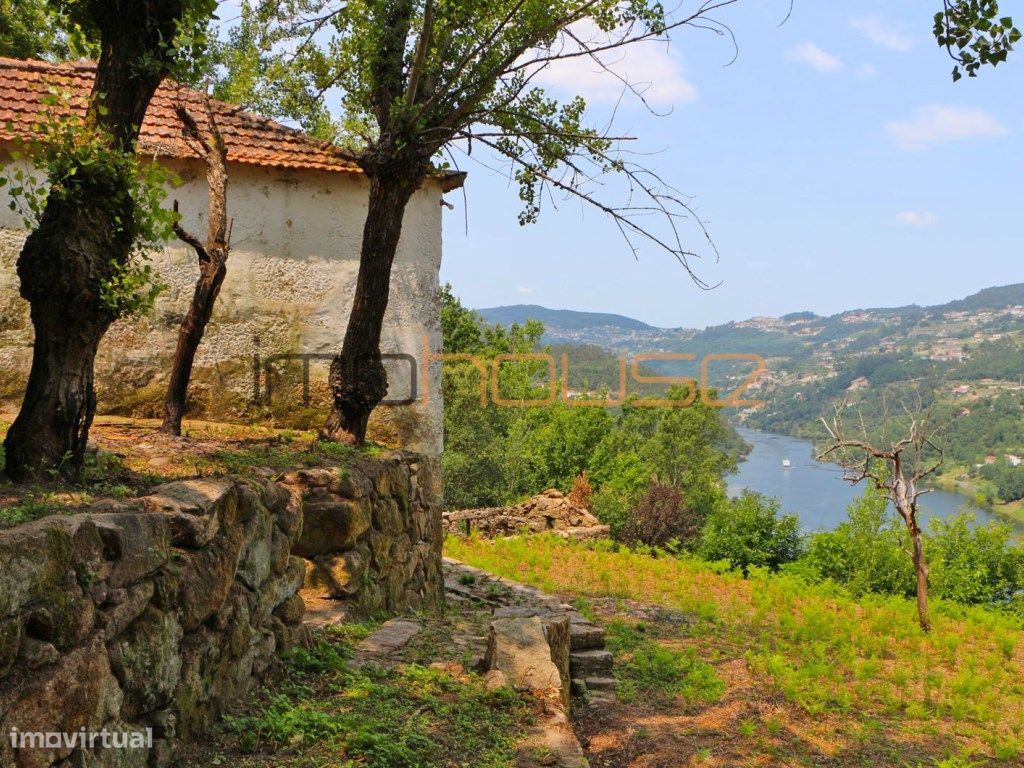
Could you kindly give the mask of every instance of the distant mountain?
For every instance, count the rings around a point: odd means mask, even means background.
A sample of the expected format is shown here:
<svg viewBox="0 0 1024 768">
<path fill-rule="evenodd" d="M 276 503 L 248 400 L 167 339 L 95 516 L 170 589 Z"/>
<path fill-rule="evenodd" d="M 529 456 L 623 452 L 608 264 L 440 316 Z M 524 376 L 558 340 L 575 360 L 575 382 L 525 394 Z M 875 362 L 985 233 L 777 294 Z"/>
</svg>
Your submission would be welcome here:
<svg viewBox="0 0 1024 768">
<path fill-rule="evenodd" d="M 540 320 L 549 329 L 563 331 L 576 331 L 592 328 L 612 328 L 624 331 L 640 331 L 655 330 L 652 326 L 635 319 L 616 314 L 552 309 L 536 305 L 510 305 L 475 310 L 489 323 L 504 325 L 521 324 L 530 319 Z"/>
</svg>

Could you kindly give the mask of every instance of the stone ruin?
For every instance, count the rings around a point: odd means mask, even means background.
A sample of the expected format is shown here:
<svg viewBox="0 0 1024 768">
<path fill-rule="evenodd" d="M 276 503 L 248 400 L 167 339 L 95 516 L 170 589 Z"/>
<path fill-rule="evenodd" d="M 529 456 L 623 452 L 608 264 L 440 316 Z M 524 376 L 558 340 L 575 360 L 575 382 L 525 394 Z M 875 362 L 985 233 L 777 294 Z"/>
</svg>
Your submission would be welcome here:
<svg viewBox="0 0 1024 768">
<path fill-rule="evenodd" d="M 465 535 L 474 532 L 486 538 L 515 535 L 523 532 L 534 533 L 553 532 L 558 535 L 578 539 L 604 538 L 610 535 L 610 527 L 602 524 L 586 507 L 574 502 L 570 497 L 555 489 L 550 489 L 516 506 L 445 512 L 442 516 L 442 523 L 446 534 Z"/>
</svg>

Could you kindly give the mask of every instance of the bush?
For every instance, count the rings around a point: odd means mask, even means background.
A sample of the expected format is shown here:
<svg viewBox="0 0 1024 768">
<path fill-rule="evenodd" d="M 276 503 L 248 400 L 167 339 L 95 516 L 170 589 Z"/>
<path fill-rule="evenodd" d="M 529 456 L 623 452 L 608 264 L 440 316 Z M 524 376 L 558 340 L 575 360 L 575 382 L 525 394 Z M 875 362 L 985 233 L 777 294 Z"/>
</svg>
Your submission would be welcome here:
<svg viewBox="0 0 1024 768">
<path fill-rule="evenodd" d="M 910 548 L 909 537 L 902 522 L 889 512 L 887 495 L 871 487 L 847 508 L 848 520 L 832 531 L 817 533 L 810 537 L 805 555 L 793 569 L 812 582 L 831 580 L 846 587 L 854 597 L 871 592 L 895 595 L 912 596 L 915 592 L 915 577 L 912 561 L 908 554 Z"/>
<path fill-rule="evenodd" d="M 746 573 L 751 566 L 764 567 L 776 570 L 783 564 L 796 560 L 801 554 L 803 542 L 799 532 L 798 518 L 794 515 L 779 515 L 779 501 L 746 490 L 740 498 L 720 501 L 708 517 L 699 539 L 698 552 L 704 558 L 714 561 L 723 560 Z"/>
<path fill-rule="evenodd" d="M 948 521 L 935 519 L 932 523 L 932 532 L 926 540 L 926 553 L 930 566 L 930 581 L 933 595 L 968 604 L 1004 603 L 1024 587 L 1024 550 L 1011 544 L 1012 528 L 1008 524 L 993 523 L 973 528 L 974 514 L 965 512 Z"/>
<path fill-rule="evenodd" d="M 702 521 L 701 516 L 687 506 L 679 489 L 652 479 L 640 500 L 628 510 L 619 538 L 629 545 L 642 544 L 653 547 L 667 547 L 671 545 L 688 545 L 699 536 Z"/>
</svg>

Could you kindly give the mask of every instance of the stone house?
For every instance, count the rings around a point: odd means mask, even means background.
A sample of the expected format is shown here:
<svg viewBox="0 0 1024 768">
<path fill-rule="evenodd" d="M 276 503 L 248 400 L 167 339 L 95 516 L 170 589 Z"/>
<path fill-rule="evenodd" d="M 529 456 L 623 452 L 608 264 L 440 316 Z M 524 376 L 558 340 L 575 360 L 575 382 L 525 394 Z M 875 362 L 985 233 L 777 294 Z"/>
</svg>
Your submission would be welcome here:
<svg viewBox="0 0 1024 768">
<path fill-rule="evenodd" d="M 358 166 L 340 149 L 226 103 L 213 101 L 213 110 L 228 150 L 228 211 L 234 225 L 226 282 L 196 363 L 193 392 L 202 412 L 216 416 L 246 407 L 257 391 L 266 398 L 267 375 L 253 376 L 270 361 L 271 378 L 281 385 L 280 370 L 302 371 L 302 360 L 274 360 L 277 356 L 316 355 L 308 363 L 314 393 L 323 390 L 328 364 L 324 358 L 337 351 L 345 332 L 356 276 L 369 185 Z M 423 350 L 440 351 L 438 285 L 442 246 L 442 196 L 463 184 L 463 174 L 444 173 L 426 178 L 410 204 L 394 268 L 392 290 L 382 340 L 382 351 L 396 356 L 388 361 L 390 400 L 406 402 L 384 410 L 388 432 L 403 448 L 437 456 L 441 448 L 441 408 L 438 366 L 422 369 Z M 96 365 L 100 411 L 153 416 L 159 412 L 179 324 L 190 302 L 198 270 L 195 253 L 181 241 L 172 241 L 150 257 L 166 288 L 147 316 L 119 321 L 104 338 Z M 180 181 L 168 190 L 167 206 L 178 200 L 185 228 L 205 237 L 207 194 L 204 164 L 184 140 L 175 107 L 183 103 L 204 129 L 207 117 L 202 95 L 166 81 L 156 93 L 142 127 L 138 151 L 168 167 Z M 83 105 L 95 74 L 90 62 L 57 64 L 0 58 L 0 163 L 7 171 L 27 161 L 11 156 L 48 110 L 45 95 L 54 88 L 71 95 L 71 104 Z M 16 262 L 27 233 L 21 214 L 10 210 L 6 187 L 0 190 L 0 408 L 16 409 L 30 364 L 33 335 L 27 304 L 19 297 Z M 291 397 L 302 389 L 296 372 L 274 396 Z M 423 397 L 423 384 L 429 385 L 430 397 Z"/>
</svg>

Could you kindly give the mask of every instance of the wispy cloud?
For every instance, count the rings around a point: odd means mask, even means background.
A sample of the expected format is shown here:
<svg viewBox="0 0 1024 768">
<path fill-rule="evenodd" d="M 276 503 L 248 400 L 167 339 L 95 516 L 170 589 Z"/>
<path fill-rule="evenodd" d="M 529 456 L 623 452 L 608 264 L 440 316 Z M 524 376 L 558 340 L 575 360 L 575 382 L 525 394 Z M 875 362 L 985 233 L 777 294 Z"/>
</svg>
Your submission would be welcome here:
<svg viewBox="0 0 1024 768">
<path fill-rule="evenodd" d="M 849 26 L 853 29 L 860 32 L 874 44 L 892 51 L 903 52 L 910 51 L 913 47 L 913 39 L 899 28 L 877 16 L 862 16 L 849 19 Z"/>
<path fill-rule="evenodd" d="M 524 295 L 528 295 L 533 293 L 533 289 L 529 287 L 525 286 L 518 286 L 516 290 L 518 294 Z"/>
<path fill-rule="evenodd" d="M 908 150 L 919 150 L 955 140 L 986 137 L 998 137 L 1006 134 L 1007 130 L 997 119 L 983 110 L 976 108 L 941 105 L 926 105 L 918 108 L 908 120 L 890 122 L 886 127 L 887 135 L 902 148 Z"/>
<path fill-rule="evenodd" d="M 843 65 L 841 59 L 823 50 L 812 42 L 805 42 L 796 46 L 789 51 L 789 58 L 793 61 L 807 65 L 821 72 L 831 73 L 840 70 Z"/>
<path fill-rule="evenodd" d="M 920 228 L 933 226 L 937 221 L 935 215 L 926 211 L 919 211 L 905 210 L 897 214 L 897 219 L 900 223 Z"/>
<path fill-rule="evenodd" d="M 633 84 L 651 106 L 664 107 L 695 100 L 697 96 L 697 88 L 684 77 L 682 62 L 670 53 L 666 43 L 657 41 L 648 41 L 598 55 L 599 62 L 587 55 L 554 61 L 537 76 L 536 81 L 576 94 L 585 94 L 588 103 L 616 103 L 622 96 L 626 83 Z M 572 33 L 578 39 L 599 44 L 610 39 L 591 22 L 581 23 L 572 26 Z M 565 51 L 579 50 L 578 43 L 567 38 L 565 42 Z"/>
</svg>

